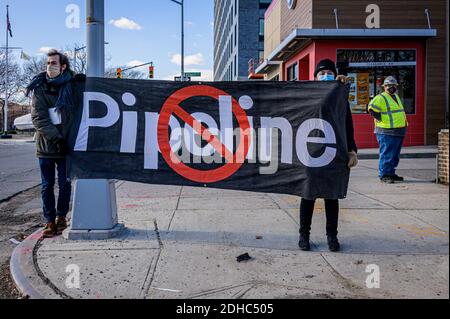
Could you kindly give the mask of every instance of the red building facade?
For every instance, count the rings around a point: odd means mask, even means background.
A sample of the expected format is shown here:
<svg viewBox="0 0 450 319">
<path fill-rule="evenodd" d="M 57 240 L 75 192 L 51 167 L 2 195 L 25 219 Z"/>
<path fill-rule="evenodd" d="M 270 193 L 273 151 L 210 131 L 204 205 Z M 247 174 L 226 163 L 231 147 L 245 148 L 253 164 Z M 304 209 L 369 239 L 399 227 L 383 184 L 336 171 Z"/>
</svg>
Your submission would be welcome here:
<svg viewBox="0 0 450 319">
<path fill-rule="evenodd" d="M 399 1 L 395 6 L 392 2 L 380 1 L 381 17 L 385 9 L 389 6 L 389 16 L 381 20 L 381 28 L 367 28 L 355 10 L 366 8 L 366 1 L 339 1 L 318 0 L 296 1 L 293 8 L 288 8 L 289 2 L 285 0 L 274 0 L 266 13 L 266 36 L 268 43 L 265 47 L 265 61 L 255 70 L 261 74 L 265 74 L 266 80 L 290 81 L 295 80 L 314 80 L 314 68 L 320 60 L 328 58 L 336 62 L 339 73 L 349 76 L 351 80 L 349 101 L 353 116 L 357 144 L 361 148 L 370 148 L 378 146 L 373 130 L 375 121 L 367 112 L 367 106 L 373 97 L 383 91 L 382 84 L 386 77 L 392 75 L 399 81 L 399 94 L 404 104 L 409 126 L 404 146 L 416 146 L 436 143 L 438 131 L 446 126 L 445 118 L 448 113 L 448 94 L 445 86 L 448 81 L 448 49 L 445 45 L 447 19 L 435 19 L 433 25 L 427 25 L 423 20 L 425 9 L 435 12 L 446 8 L 445 1 L 435 2 L 430 7 L 430 2 L 424 1 L 408 11 L 406 2 Z M 408 15 L 401 18 L 397 18 L 406 10 Z M 368 15 L 363 12 L 361 16 Z"/>
</svg>

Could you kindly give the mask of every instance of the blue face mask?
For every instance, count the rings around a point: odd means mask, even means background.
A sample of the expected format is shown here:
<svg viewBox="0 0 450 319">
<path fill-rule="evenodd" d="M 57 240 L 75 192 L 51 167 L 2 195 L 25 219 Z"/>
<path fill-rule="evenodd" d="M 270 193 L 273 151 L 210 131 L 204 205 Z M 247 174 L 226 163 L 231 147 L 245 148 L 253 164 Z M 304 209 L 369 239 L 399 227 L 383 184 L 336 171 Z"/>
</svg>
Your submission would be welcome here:
<svg viewBox="0 0 450 319">
<path fill-rule="evenodd" d="M 332 74 L 323 74 L 325 75 L 320 75 L 318 78 L 319 81 L 334 81 L 335 79 L 334 75 Z"/>
</svg>

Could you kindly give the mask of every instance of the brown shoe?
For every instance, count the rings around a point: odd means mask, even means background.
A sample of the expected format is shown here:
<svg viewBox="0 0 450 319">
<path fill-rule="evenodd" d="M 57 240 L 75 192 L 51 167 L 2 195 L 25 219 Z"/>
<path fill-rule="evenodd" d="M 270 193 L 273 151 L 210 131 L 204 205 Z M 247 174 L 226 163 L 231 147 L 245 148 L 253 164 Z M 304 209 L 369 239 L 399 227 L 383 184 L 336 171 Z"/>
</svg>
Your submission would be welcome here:
<svg viewBox="0 0 450 319">
<path fill-rule="evenodd" d="M 61 235 L 63 231 L 67 228 L 67 224 L 66 217 L 59 217 L 59 215 L 56 219 L 56 235 Z"/>
<path fill-rule="evenodd" d="M 50 222 L 46 224 L 43 230 L 42 235 L 43 238 L 51 238 L 56 235 L 56 225 L 54 222 Z"/>
</svg>

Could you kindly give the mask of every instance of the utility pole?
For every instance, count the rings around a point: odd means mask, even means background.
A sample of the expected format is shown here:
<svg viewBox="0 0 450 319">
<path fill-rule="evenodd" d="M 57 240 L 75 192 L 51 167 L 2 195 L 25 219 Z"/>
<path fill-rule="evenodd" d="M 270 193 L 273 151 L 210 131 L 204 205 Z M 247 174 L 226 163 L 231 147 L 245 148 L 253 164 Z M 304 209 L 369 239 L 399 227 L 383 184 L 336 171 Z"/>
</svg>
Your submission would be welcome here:
<svg viewBox="0 0 450 319">
<path fill-rule="evenodd" d="M 87 77 L 104 77 L 105 62 L 104 19 L 104 0 L 87 0 L 87 40 L 86 44 L 87 54 Z"/>
<path fill-rule="evenodd" d="M 184 0 L 170 0 L 173 2 L 179 5 L 180 5 L 181 9 L 181 81 L 184 81 L 184 73 L 185 75 L 184 68 Z"/>
<path fill-rule="evenodd" d="M 80 179 L 76 181 L 73 203 L 71 227 L 64 232 L 64 237 L 69 239 L 78 240 L 86 239 L 91 240 L 97 240 L 111 238 L 120 234 L 125 226 L 118 224 L 115 188 L 115 182 L 111 180 L 101 179 L 86 180 Z M 89 82 L 89 77 L 104 77 L 105 64 L 104 19 L 104 0 L 87 0 L 87 76 Z"/>
<path fill-rule="evenodd" d="M 182 81 L 184 81 L 184 73 L 185 75 L 184 68 L 184 0 L 181 0 L 181 29 L 182 27 L 181 34 L 181 73 Z"/>
<path fill-rule="evenodd" d="M 0 137 L 3 139 L 8 139 L 12 138 L 12 136 L 8 134 L 8 100 L 9 78 L 9 56 L 8 58 L 9 50 L 9 33 L 8 35 L 9 29 L 9 21 L 7 21 L 6 36 L 6 49 L 5 53 L 6 63 L 5 74 L 5 89 L 4 110 L 4 131 L 2 136 Z M 6 6 L 7 10 L 7 16 L 9 19 L 9 5 Z"/>
</svg>

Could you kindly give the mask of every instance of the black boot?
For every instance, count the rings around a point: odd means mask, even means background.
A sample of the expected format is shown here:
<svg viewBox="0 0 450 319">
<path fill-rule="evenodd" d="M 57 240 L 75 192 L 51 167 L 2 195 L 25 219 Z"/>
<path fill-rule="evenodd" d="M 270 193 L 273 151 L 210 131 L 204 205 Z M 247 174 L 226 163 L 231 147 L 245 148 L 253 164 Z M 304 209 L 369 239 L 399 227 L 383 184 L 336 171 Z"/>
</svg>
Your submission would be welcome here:
<svg viewBox="0 0 450 319">
<path fill-rule="evenodd" d="M 384 177 L 380 177 L 380 181 L 384 183 L 391 184 L 395 183 L 395 180 L 390 176 L 382 176 Z"/>
<path fill-rule="evenodd" d="M 393 174 L 395 175 L 390 176 L 393 181 L 396 182 L 403 182 L 404 180 L 404 178 L 400 176 L 397 175 L 397 174 Z"/>
<path fill-rule="evenodd" d="M 300 237 L 299 242 L 298 244 L 300 249 L 304 251 L 309 251 L 310 249 L 310 244 L 309 235 L 300 233 Z"/>
<path fill-rule="evenodd" d="M 309 200 L 302 198 L 300 206 L 300 229 L 299 231 L 300 235 L 299 244 L 299 248 L 304 251 L 310 251 L 310 241 L 309 241 L 312 219 L 315 202 L 315 200 Z"/>
<path fill-rule="evenodd" d="M 336 235 L 329 235 L 328 237 L 327 235 L 328 247 L 329 245 L 329 250 L 333 252 L 336 252 L 340 250 L 340 245 Z"/>
</svg>

